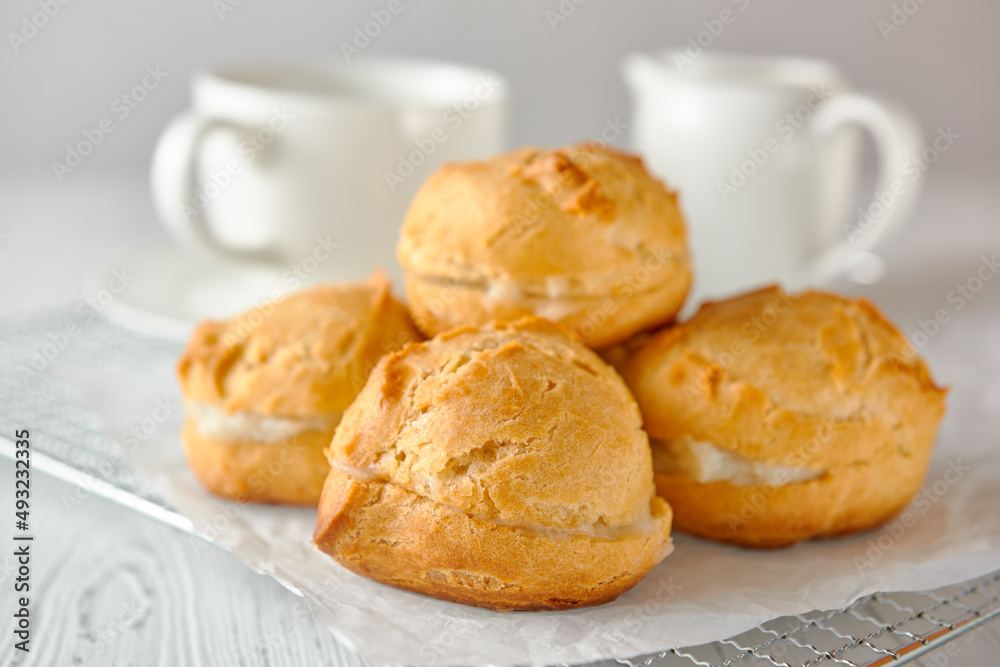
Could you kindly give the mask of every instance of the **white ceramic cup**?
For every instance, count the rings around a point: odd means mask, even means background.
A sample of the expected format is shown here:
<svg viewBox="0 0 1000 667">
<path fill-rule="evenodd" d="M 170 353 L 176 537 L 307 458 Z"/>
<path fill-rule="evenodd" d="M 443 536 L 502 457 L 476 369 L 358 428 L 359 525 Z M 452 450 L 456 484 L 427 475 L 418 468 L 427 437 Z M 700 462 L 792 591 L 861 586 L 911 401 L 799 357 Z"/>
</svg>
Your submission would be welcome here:
<svg viewBox="0 0 1000 667">
<path fill-rule="evenodd" d="M 845 78 L 828 62 L 796 58 L 773 58 L 704 53 L 694 59 L 681 51 L 651 55 L 629 55 L 622 67 L 633 98 L 632 145 L 647 158 L 650 168 L 678 190 L 689 224 L 695 271 L 693 302 L 709 297 L 718 297 L 776 281 L 793 290 L 824 282 L 850 269 L 859 280 L 876 280 L 879 259 L 870 253 L 876 244 L 904 222 L 918 199 L 923 173 L 906 162 L 923 148 L 921 129 L 912 114 L 889 101 L 851 92 Z M 859 127 L 870 132 L 878 154 L 877 190 L 869 205 L 855 199 L 862 168 Z"/>
<path fill-rule="evenodd" d="M 368 57 L 352 64 L 331 60 L 221 66 L 196 75 L 192 84 L 192 108 L 175 118 L 163 132 L 154 153 L 151 172 L 152 190 L 158 213 L 172 235 L 183 244 L 224 260 L 245 260 L 280 271 L 294 269 L 312 281 L 361 279 L 379 265 L 398 278 L 394 250 L 398 229 L 411 198 L 425 177 L 447 160 L 481 158 L 506 148 L 507 86 L 498 73 L 438 62 Z"/>
</svg>

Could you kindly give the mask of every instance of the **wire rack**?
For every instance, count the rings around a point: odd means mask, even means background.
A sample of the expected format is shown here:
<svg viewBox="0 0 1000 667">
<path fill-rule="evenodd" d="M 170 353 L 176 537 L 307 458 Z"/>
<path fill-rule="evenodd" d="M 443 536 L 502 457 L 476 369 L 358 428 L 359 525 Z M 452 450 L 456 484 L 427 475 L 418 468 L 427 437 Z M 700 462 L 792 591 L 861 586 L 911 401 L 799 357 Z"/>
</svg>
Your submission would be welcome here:
<svg viewBox="0 0 1000 667">
<path fill-rule="evenodd" d="M 178 342 L 144 336 L 83 310 L 53 312 L 25 319 L 0 321 L 0 433 L 8 434 L 19 425 L 32 424 L 33 465 L 190 532 L 192 524 L 172 510 L 147 481 L 127 467 L 117 442 L 101 429 L 101 419 L 75 402 L 73 388 L 48 374 L 39 356 L 50 332 L 72 329 L 79 332 L 60 349 L 61 357 L 86 365 L 135 371 L 167 372 L 182 349 Z M 920 593 L 879 593 L 859 599 L 844 609 L 812 612 L 777 618 L 747 632 L 719 642 L 674 649 L 635 658 L 592 664 L 604 666 L 653 667 L 697 666 L 712 667 L 810 667 L 814 665 L 842 665 L 861 667 L 905 664 L 1000 616 L 1000 571 L 991 575 L 959 584 Z M 0 453 L 13 456 L 11 444 L 0 439 Z"/>
<path fill-rule="evenodd" d="M 638 667 L 696 665 L 717 667 L 762 665 L 784 667 L 806 667 L 814 665 L 846 665 L 855 666 L 898 665 L 915 659 L 1000 615 L 1000 572 L 989 576 L 956 585 L 921 593 L 880 593 L 859 599 L 845 609 L 782 617 L 726 640 L 694 647 L 686 647 L 623 662 Z"/>
</svg>

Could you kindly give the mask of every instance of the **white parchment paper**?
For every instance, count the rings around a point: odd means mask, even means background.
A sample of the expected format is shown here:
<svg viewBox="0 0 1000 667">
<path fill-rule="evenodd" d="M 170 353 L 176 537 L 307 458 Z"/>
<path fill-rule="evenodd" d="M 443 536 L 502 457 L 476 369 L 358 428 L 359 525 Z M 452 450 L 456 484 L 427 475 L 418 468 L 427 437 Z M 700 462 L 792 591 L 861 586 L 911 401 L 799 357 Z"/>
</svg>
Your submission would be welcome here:
<svg viewBox="0 0 1000 667">
<path fill-rule="evenodd" d="M 862 595 L 885 590 L 921 590 L 962 581 L 1000 568 L 1000 461 L 943 446 L 921 495 L 910 509 L 917 521 L 908 529 L 899 524 L 853 538 L 811 543 L 780 551 L 749 551 L 676 535 L 676 550 L 633 589 L 612 603 L 594 608 L 562 612 L 498 613 L 429 598 L 372 582 L 348 572 L 309 544 L 316 511 L 273 507 L 242 506 L 218 501 L 202 492 L 179 458 L 160 468 L 155 481 L 181 512 L 193 520 L 200 532 L 231 551 L 253 569 L 271 575 L 305 597 L 317 618 L 329 626 L 340 640 L 373 662 L 437 665 L 544 665 L 626 657 L 731 637 L 774 617 L 812 610 L 843 607 Z"/>
<path fill-rule="evenodd" d="M 437 665 L 544 665 L 626 657 L 726 638 L 780 615 L 844 607 L 858 597 L 877 591 L 922 590 L 957 582 L 1000 569 L 1000 457 L 996 443 L 996 421 L 964 408 L 962 401 L 973 397 L 957 389 L 925 486 L 908 510 L 914 521 L 908 528 L 898 521 L 876 531 L 850 538 L 807 543 L 790 549 L 761 552 L 723 546 L 675 534 L 675 551 L 619 600 L 601 607 L 563 612 L 498 613 L 437 600 L 385 586 L 351 574 L 309 544 L 316 511 L 275 507 L 243 506 L 218 500 L 203 492 L 188 471 L 175 433 L 158 447 L 136 450 L 133 462 L 202 533 L 227 548 L 251 568 L 271 575 L 306 598 L 316 616 L 343 642 L 373 662 Z M 1000 394 L 994 387 L 992 395 L 979 397 L 979 405 L 1000 414 Z"/>
<path fill-rule="evenodd" d="M 202 534 L 228 549 L 254 570 L 271 575 L 307 599 L 317 618 L 349 646 L 373 662 L 436 665 L 540 665 L 620 658 L 723 639 L 782 615 L 843 607 L 861 596 L 878 591 L 921 590 L 958 582 L 1000 569 L 1000 300 L 1000 277 L 996 284 L 954 312 L 920 351 L 930 359 L 936 379 L 953 387 L 933 463 L 921 493 L 908 510 L 914 520 L 908 528 L 897 522 L 860 536 L 805 544 L 785 550 L 759 552 L 729 547 L 675 535 L 676 550 L 638 585 L 615 602 L 600 607 L 565 612 L 497 613 L 436 600 L 388 587 L 353 575 L 309 545 L 315 514 L 312 510 L 238 505 L 212 498 L 197 485 L 184 463 L 176 421 L 126 453 L 129 459 Z M 90 378 L 95 392 L 81 392 L 108 421 L 111 434 L 135 421 L 136 404 L 150 405 L 150 396 L 179 400 L 172 378 L 164 376 L 153 386 L 147 376 L 131 387 L 118 378 L 111 393 L 108 381 Z M 948 289 L 919 291 L 913 281 L 897 281 L 893 290 L 876 297 L 909 336 L 939 308 L 953 308 L 944 296 Z M 979 259 L 963 254 L 934 284 L 947 285 L 976 271 Z M 915 265 L 914 275 L 926 276 L 926 265 Z"/>
</svg>

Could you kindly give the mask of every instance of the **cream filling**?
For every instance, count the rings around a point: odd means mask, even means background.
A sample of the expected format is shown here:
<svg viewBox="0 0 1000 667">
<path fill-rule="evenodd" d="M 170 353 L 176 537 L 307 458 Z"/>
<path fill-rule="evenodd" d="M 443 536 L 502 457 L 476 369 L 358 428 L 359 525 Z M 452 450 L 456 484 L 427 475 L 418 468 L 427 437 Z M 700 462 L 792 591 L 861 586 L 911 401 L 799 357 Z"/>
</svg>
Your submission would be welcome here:
<svg viewBox="0 0 1000 667">
<path fill-rule="evenodd" d="M 605 228 L 603 235 L 606 242 L 612 245 L 630 252 L 636 253 L 642 248 L 642 241 L 639 235 L 626 229 L 620 225 L 610 225 Z"/>
<path fill-rule="evenodd" d="M 569 279 L 565 277 L 550 276 L 546 280 L 546 292 L 544 296 L 531 295 L 514 283 L 502 281 L 490 282 L 484 291 L 484 300 L 490 304 L 499 306 L 514 305 L 530 309 L 536 316 L 553 321 L 560 320 L 574 314 L 584 308 L 589 302 L 588 297 L 573 298 L 570 294 Z M 471 285 L 469 287 L 475 289 L 482 289 Z"/>
<path fill-rule="evenodd" d="M 356 467 L 346 463 L 338 459 L 331 459 L 329 462 L 332 468 L 357 481 L 364 482 L 372 481 L 376 479 L 376 475 L 368 470 Z"/>
<path fill-rule="evenodd" d="M 686 436 L 674 441 L 654 441 L 653 452 L 654 468 L 657 472 L 684 475 L 702 483 L 707 483 L 723 481 L 738 486 L 762 485 L 777 486 L 816 479 L 827 471 L 769 463 L 748 458 L 720 448 L 711 442 L 698 441 Z"/>
<path fill-rule="evenodd" d="M 486 299 L 494 303 L 507 304 L 517 303 L 523 299 L 525 295 L 522 291 L 516 284 L 508 282 L 495 282 L 489 284 L 485 292 Z M 469 284 L 469 288 L 480 289 Z"/>
<path fill-rule="evenodd" d="M 612 541 L 637 534 L 651 534 L 656 526 L 649 503 L 645 503 L 638 513 L 629 523 L 613 526 L 598 522 L 593 524 L 559 528 L 530 523 L 520 523 L 509 521 L 499 517 L 473 513 L 446 503 L 442 503 L 416 490 L 400 487 L 410 492 L 458 512 L 502 526 L 525 530 L 553 539 L 568 539 L 578 536 Z M 388 484 L 394 483 L 369 469 L 356 467 L 338 459 L 331 459 L 330 463 L 332 468 L 360 482 L 377 481 Z M 438 478 L 428 475 L 423 485 L 430 489 L 431 493 L 435 493 L 443 486 Z"/>
<path fill-rule="evenodd" d="M 559 299 L 550 299 L 531 304 L 531 309 L 535 316 L 552 321 L 557 321 L 568 317 L 584 309 L 586 304 L 569 300 Z"/>
<path fill-rule="evenodd" d="M 546 291 L 546 296 L 551 299 L 561 299 L 569 296 L 571 288 L 571 284 L 570 279 L 566 276 L 549 276 L 545 279 Z"/>
<path fill-rule="evenodd" d="M 547 276 L 543 285 L 537 288 L 522 285 L 510 280 L 500 279 L 488 279 L 481 281 L 462 281 L 415 273 L 410 276 L 424 282 L 438 284 L 445 289 L 458 288 L 472 290 L 482 293 L 484 300 L 494 305 L 514 305 L 531 308 L 537 316 L 549 319 L 556 319 L 586 308 L 595 301 L 613 298 L 614 285 L 598 285 L 589 290 L 573 289 L 573 284 L 569 276 Z M 647 289 L 636 294 L 646 294 L 660 288 L 663 283 L 655 283 Z M 619 280 L 615 285 L 623 282 Z"/>
<path fill-rule="evenodd" d="M 186 403 L 186 413 L 195 419 L 198 430 L 206 436 L 224 442 L 234 442 L 249 441 L 263 443 L 273 443 L 283 441 L 308 431 L 321 431 L 333 429 L 339 421 L 342 413 L 333 413 L 323 416 L 296 418 L 275 417 L 246 412 L 229 413 L 218 407 L 200 403 Z"/>
</svg>

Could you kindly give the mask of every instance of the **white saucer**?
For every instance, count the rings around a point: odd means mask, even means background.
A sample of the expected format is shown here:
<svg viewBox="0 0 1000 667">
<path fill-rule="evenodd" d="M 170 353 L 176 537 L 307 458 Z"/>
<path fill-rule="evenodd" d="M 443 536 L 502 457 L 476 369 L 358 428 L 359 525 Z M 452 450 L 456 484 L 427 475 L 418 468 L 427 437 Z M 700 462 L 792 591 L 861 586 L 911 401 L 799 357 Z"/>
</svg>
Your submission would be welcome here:
<svg viewBox="0 0 1000 667">
<path fill-rule="evenodd" d="M 290 286 L 282 283 L 282 276 L 275 270 L 250 264 L 228 263 L 206 258 L 169 244 L 159 244 L 133 250 L 92 272 L 83 285 L 84 297 L 103 315 L 127 327 L 152 335 L 185 341 L 189 337 L 196 323 L 205 319 L 227 319 L 270 297 L 277 289 L 284 295 Z"/>
</svg>

